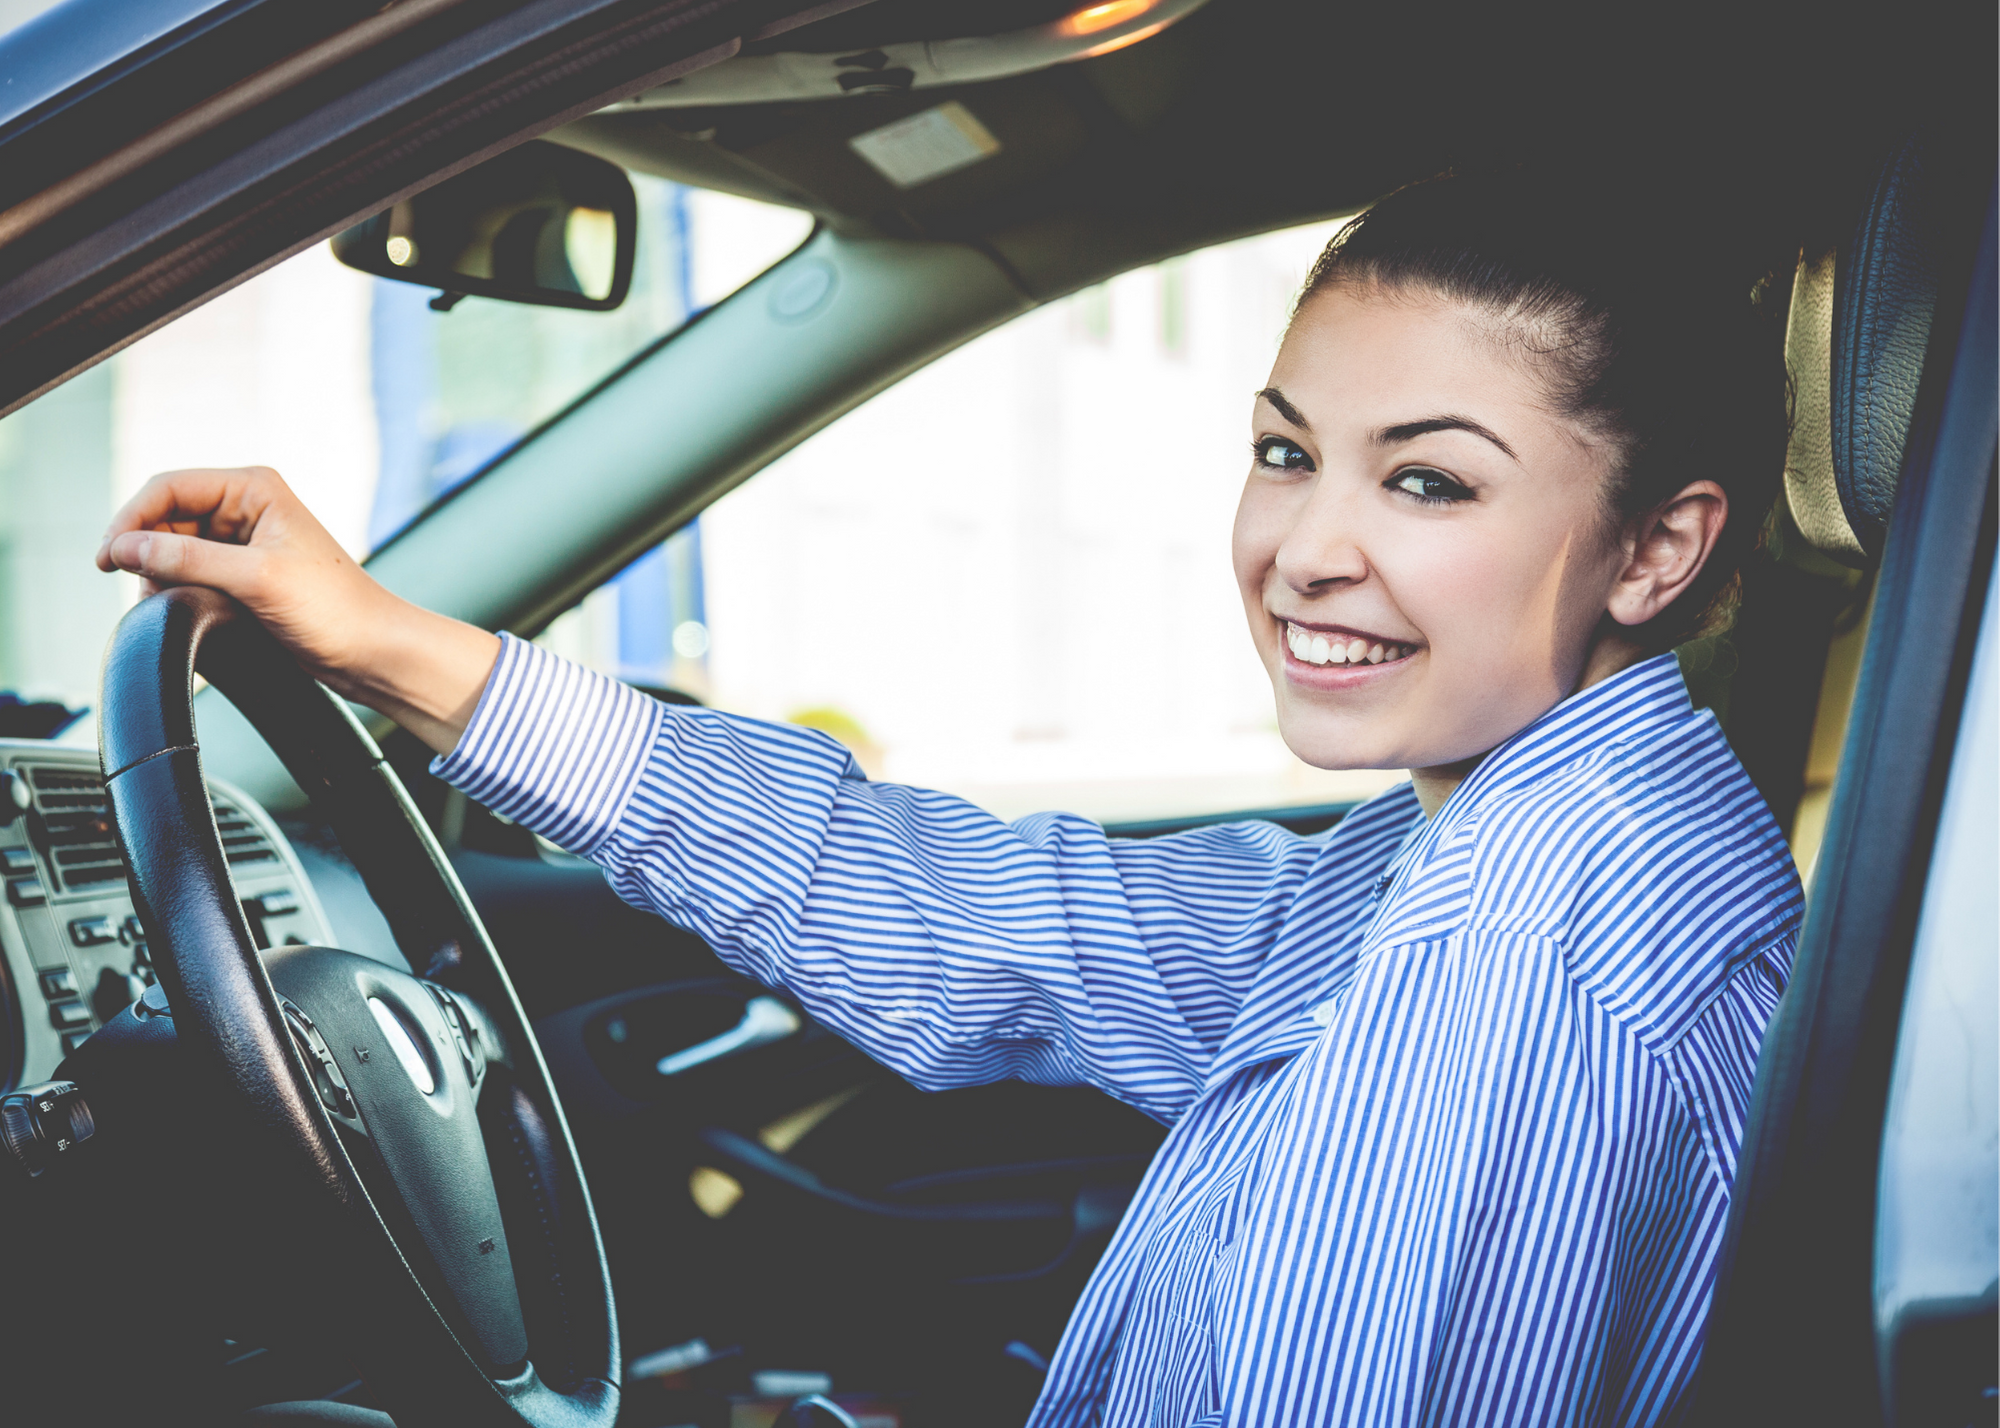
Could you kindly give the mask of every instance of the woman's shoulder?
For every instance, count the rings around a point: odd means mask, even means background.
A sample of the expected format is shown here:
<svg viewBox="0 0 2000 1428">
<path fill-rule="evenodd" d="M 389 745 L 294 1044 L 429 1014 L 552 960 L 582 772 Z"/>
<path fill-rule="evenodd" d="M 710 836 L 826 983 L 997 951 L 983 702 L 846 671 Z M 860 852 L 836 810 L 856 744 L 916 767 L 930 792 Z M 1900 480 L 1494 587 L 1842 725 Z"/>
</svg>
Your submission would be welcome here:
<svg viewBox="0 0 2000 1428">
<path fill-rule="evenodd" d="M 1673 1040 L 1735 973 L 1770 946 L 1795 932 L 1803 910 L 1803 890 L 1782 831 L 1712 718 L 1700 713 L 1643 741 L 1610 744 L 1482 810 L 1474 836 L 1471 920 L 1535 928 L 1560 944 L 1572 975 L 1650 1040 Z"/>
<path fill-rule="evenodd" d="M 1477 810 L 1468 829 L 1479 865 L 1516 864 L 1523 844 L 1534 844 L 1538 858 L 1560 864 L 1566 872 L 1625 878 L 1640 869 L 1663 876 L 1728 861 L 1781 873 L 1791 868 L 1790 855 L 1776 820 L 1712 718 L 1698 712 L 1666 731 L 1652 730 L 1644 740 L 1609 741 L 1533 782 L 1512 787 Z"/>
</svg>

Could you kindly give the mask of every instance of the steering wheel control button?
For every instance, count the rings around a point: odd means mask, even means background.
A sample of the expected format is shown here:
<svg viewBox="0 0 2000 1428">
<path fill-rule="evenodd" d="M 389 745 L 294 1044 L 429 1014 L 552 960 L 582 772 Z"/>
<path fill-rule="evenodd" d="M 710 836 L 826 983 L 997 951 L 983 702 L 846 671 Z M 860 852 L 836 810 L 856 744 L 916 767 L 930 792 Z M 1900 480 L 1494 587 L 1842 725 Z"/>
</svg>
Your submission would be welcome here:
<svg viewBox="0 0 2000 1428">
<path fill-rule="evenodd" d="M 7 882 L 7 900 L 12 906 L 19 907 L 39 906 L 46 904 L 46 893 L 38 876 L 10 878 Z"/>
<path fill-rule="evenodd" d="M 118 933 L 111 918 L 101 916 L 73 919 L 67 924 L 71 941 L 78 947 L 89 947 L 118 941 Z"/>
<path fill-rule="evenodd" d="M 369 996 L 367 1005 L 388 1044 L 412 1082 L 426 1097 L 437 1090 L 437 1081 L 422 1050 L 399 1014 L 379 997 Z"/>
<path fill-rule="evenodd" d="M 73 971 L 66 969 L 39 972 L 38 978 L 44 998 L 52 1001 L 65 998 L 73 998 L 79 995 L 78 985 Z"/>
<path fill-rule="evenodd" d="M 8 874 L 32 873 L 36 871 L 35 857 L 31 847 L 7 847 L 0 849 L 0 870 Z"/>
<path fill-rule="evenodd" d="M 70 1153 L 95 1134 L 94 1118 L 80 1089 L 74 1082 L 60 1081 L 28 1087 L 0 1098 L 0 1146 L 31 1176 L 39 1176 L 61 1157 Z"/>
<path fill-rule="evenodd" d="M 336 1122 L 362 1134 L 366 1131 L 350 1088 L 321 1033 L 308 1015 L 293 1002 L 283 999 L 280 1004 L 295 1042 L 303 1055 L 321 1103 Z"/>
<path fill-rule="evenodd" d="M 89 1039 L 92 1033 L 87 1031 L 64 1032 L 60 1038 L 63 1055 L 66 1057 L 74 1053 L 83 1043 Z"/>
<path fill-rule="evenodd" d="M 52 1004 L 49 1009 L 50 1024 L 57 1030 L 66 1030 L 87 1026 L 90 1021 L 90 1011 L 79 1001 L 64 1001 Z"/>
<path fill-rule="evenodd" d="M 469 1083 L 477 1090 L 484 1070 L 484 1058 L 479 1048 L 479 1039 L 476 1027 L 453 995 L 446 988 L 425 981 L 425 988 L 439 1008 L 461 1060 Z"/>
</svg>

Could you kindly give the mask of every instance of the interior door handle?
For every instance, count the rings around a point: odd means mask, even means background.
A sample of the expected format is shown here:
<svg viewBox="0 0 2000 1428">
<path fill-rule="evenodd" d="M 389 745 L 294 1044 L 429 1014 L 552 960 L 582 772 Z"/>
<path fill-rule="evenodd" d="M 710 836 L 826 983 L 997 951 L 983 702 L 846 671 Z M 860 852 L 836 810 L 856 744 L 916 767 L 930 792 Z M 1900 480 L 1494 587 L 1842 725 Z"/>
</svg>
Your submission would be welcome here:
<svg viewBox="0 0 2000 1428">
<path fill-rule="evenodd" d="M 746 1003 L 741 1020 L 734 1028 L 715 1037 L 661 1058 L 655 1067 L 661 1076 L 673 1076 L 720 1058 L 781 1040 L 797 1032 L 803 1024 L 799 1015 L 783 1002 L 773 997 L 759 996 Z"/>
</svg>

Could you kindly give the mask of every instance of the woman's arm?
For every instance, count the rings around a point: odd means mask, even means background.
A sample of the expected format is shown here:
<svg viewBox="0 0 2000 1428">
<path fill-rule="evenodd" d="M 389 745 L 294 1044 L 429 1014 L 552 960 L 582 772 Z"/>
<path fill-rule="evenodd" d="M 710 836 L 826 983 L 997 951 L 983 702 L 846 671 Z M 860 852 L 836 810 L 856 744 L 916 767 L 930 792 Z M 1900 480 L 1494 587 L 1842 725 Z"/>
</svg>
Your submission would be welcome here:
<svg viewBox="0 0 2000 1428">
<path fill-rule="evenodd" d="M 170 472 L 152 479 L 113 519 L 96 558 L 101 568 L 140 574 L 149 590 L 176 584 L 212 585 L 244 603 L 319 680 L 394 719 L 446 757 L 439 770 L 474 796 L 559 843 L 597 857 L 623 895 L 703 934 L 732 966 L 795 992 L 818 1017 L 924 1086 L 1021 1076 L 1042 1081 L 1091 1081 L 1161 1116 L 1175 1115 L 1194 1093 L 1316 848 L 1273 828 L 1244 825 L 1138 844 L 1114 844 L 1085 820 L 1044 817 L 1013 829 L 958 800 L 862 782 L 839 747 L 819 734 L 690 710 L 668 717 L 645 696 L 518 644 L 414 606 L 381 587 L 342 550 L 274 471 L 251 468 Z"/>
<path fill-rule="evenodd" d="M 845 750 L 821 733 L 696 709 L 666 708 L 624 686 L 510 637 L 461 744 L 436 770 L 488 806 L 603 864 L 620 895 L 702 935 L 733 968 L 795 994 L 817 1018 L 925 1088 L 1017 1078 L 1053 1084 L 1091 1083 L 1168 1120 L 1191 1101 L 1320 846 L 1266 825 L 1229 825 L 1148 841 L 1112 840 L 1087 819 L 1045 814 L 1012 826 L 953 796 L 863 781 Z"/>
</svg>

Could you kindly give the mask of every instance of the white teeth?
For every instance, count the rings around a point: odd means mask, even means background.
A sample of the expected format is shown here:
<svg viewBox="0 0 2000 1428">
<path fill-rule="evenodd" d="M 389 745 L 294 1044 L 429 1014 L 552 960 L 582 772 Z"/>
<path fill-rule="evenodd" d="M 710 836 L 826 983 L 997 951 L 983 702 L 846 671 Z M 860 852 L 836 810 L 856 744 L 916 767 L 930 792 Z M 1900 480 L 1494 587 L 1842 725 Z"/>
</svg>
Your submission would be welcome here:
<svg viewBox="0 0 2000 1428">
<path fill-rule="evenodd" d="M 1360 638 L 1333 639 L 1286 622 L 1285 642 L 1292 655 L 1300 661 L 1317 665 L 1378 664 L 1397 661 L 1413 654 L 1416 647 L 1392 642 L 1370 642 Z"/>
</svg>

